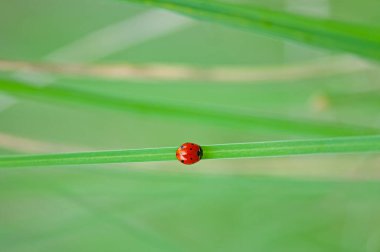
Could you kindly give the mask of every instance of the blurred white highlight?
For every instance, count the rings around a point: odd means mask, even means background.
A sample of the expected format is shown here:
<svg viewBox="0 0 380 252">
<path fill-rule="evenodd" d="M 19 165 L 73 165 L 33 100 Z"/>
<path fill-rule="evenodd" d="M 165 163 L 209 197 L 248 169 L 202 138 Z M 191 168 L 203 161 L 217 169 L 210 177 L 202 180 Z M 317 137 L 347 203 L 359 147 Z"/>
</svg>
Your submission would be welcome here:
<svg viewBox="0 0 380 252">
<path fill-rule="evenodd" d="M 290 12 L 291 12 L 303 15 L 318 17 L 325 18 L 330 16 L 330 9 L 329 0 L 287 0 L 286 3 L 287 7 L 285 8 Z"/>
<path fill-rule="evenodd" d="M 329 0 L 286 0 L 286 10 L 289 12 L 305 16 L 309 16 L 323 18 L 328 18 L 330 15 L 330 5 Z M 326 50 L 316 48 L 298 44 L 299 43 L 284 41 L 284 59 L 291 62 L 294 61 L 298 61 L 313 58 L 318 58 L 322 56 L 326 56 Z"/>
<path fill-rule="evenodd" d="M 11 96 L 8 95 L 4 93 L 0 93 L 0 112 L 7 109 L 9 107 L 16 103 L 16 99 Z"/>
<path fill-rule="evenodd" d="M 38 140 L 31 139 L 18 136 L 12 135 L 8 133 L 0 132 L 0 147 L 4 149 L 10 150 L 21 153 L 35 154 L 42 153 L 68 152 L 84 151 L 88 151 L 91 149 L 82 147 L 72 146 L 68 146 L 60 144 L 55 144 Z"/>
<path fill-rule="evenodd" d="M 164 36 L 184 28 L 193 23 L 192 19 L 163 10 L 152 10 L 115 24 L 106 27 L 88 35 L 46 56 L 45 59 L 50 62 L 89 62 L 97 60 L 130 47 Z"/>
<path fill-rule="evenodd" d="M 65 46 L 54 51 L 43 58 L 44 61 L 53 63 L 82 62 L 90 62 L 98 60 L 109 55 L 157 38 L 165 36 L 190 26 L 194 22 L 189 18 L 163 10 L 150 10 L 119 22 L 110 25 L 87 35 Z M 11 76 L 16 80 L 22 81 L 33 86 L 45 86 L 55 82 L 55 77 L 46 73 L 41 73 L 28 69 L 20 69 Z M 7 108 L 4 105 L 3 109 Z"/>
</svg>

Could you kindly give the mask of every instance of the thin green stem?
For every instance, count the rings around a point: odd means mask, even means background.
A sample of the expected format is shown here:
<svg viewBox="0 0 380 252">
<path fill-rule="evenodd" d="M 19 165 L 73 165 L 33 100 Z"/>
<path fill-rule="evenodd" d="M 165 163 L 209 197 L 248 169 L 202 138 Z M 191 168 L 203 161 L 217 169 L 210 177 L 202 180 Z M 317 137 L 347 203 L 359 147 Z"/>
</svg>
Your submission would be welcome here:
<svg viewBox="0 0 380 252">
<path fill-rule="evenodd" d="M 284 133 L 297 135 L 330 137 L 341 136 L 370 135 L 375 135 L 380 134 L 380 130 L 374 128 L 331 122 L 316 121 L 296 118 L 284 118 L 262 114 L 244 113 L 237 111 L 227 110 L 223 108 L 213 108 L 206 106 L 198 106 L 182 104 L 174 104 L 164 103 L 160 101 L 147 101 L 109 96 L 102 94 L 69 88 L 56 86 L 41 87 L 35 87 L 12 81 L 0 80 L 0 90 L 4 91 L 17 96 L 52 102 L 62 101 L 68 103 L 81 104 L 113 109 L 123 112 L 133 112 L 146 115 L 153 116 L 167 117 L 184 120 L 188 120 L 199 123 L 210 123 L 220 126 L 227 126 L 240 127 L 240 129 L 253 130 L 260 128 L 266 130 L 272 130 L 278 133 Z"/>
<path fill-rule="evenodd" d="M 245 143 L 202 146 L 204 153 L 203 159 L 242 158 L 274 157 L 281 156 L 289 156 L 311 154 L 327 154 L 348 153 L 371 152 L 380 152 L 380 135 L 375 136 L 351 137 L 322 139 L 264 142 Z M 0 167 L 42 166 L 94 164 L 111 163 L 145 162 L 152 161 L 170 161 L 175 160 L 175 152 L 178 147 L 167 147 L 163 148 L 141 149 L 90 152 L 37 155 L 22 155 L 6 156 L 0 157 Z"/>
<path fill-rule="evenodd" d="M 162 7 L 188 15 L 193 17 L 248 29 L 274 36 L 301 42 L 307 44 L 336 50 L 352 52 L 373 59 L 380 60 L 380 32 L 378 28 L 364 26 L 332 20 L 310 17 L 289 13 L 275 11 L 251 5 L 246 5 L 237 3 L 233 4 L 229 4 L 218 1 L 190 0 L 130 0 L 128 1 L 147 3 L 158 7 Z"/>
</svg>

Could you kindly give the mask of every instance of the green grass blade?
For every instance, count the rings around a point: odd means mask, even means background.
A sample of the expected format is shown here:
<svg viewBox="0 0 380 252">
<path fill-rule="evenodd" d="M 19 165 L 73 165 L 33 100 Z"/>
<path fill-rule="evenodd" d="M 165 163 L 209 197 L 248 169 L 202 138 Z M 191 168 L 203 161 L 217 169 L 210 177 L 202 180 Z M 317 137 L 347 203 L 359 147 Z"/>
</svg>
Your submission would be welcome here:
<svg viewBox="0 0 380 252">
<path fill-rule="evenodd" d="M 246 114 L 234 111 L 228 111 L 224 108 L 211 108 L 191 105 L 191 106 L 150 101 L 144 101 L 110 96 L 71 88 L 55 86 L 41 87 L 32 86 L 12 81 L 4 80 L 0 80 L 0 90 L 4 91 L 17 96 L 52 102 L 62 101 L 68 103 L 82 104 L 117 110 L 124 112 L 128 111 L 151 116 L 163 116 L 178 119 L 191 120 L 200 123 L 210 123 L 218 125 L 238 127 L 249 130 L 260 128 L 267 130 L 273 130 L 274 133 L 284 133 L 297 135 L 330 137 L 339 136 L 371 135 L 380 134 L 380 130 L 376 129 L 337 123 L 306 120 L 289 118 L 271 117 L 266 115 Z"/>
<path fill-rule="evenodd" d="M 306 44 L 334 50 L 350 52 L 372 59 L 380 60 L 380 28 L 347 23 L 331 20 L 317 18 L 282 12 L 251 6 L 245 6 L 237 4 L 229 4 L 216 1 L 190 0 L 128 0 L 135 2 L 148 3 L 155 6 L 165 8 L 198 18 L 249 29 L 258 32 L 299 42 Z"/>
<path fill-rule="evenodd" d="M 216 145 L 207 145 L 202 147 L 204 151 L 204 159 L 241 158 L 267 157 L 288 156 L 310 154 L 327 154 L 346 153 L 369 152 L 380 152 L 380 135 L 375 136 L 335 138 L 323 139 L 284 141 L 244 143 Z M 168 147 L 164 148 L 141 149 L 127 150 L 105 151 L 76 153 L 53 154 L 41 155 L 22 155 L 6 156 L 0 157 L 0 167 L 38 166 L 51 165 L 72 165 L 91 164 L 114 163 L 140 162 L 157 161 L 168 161 L 175 160 L 175 152 L 178 147 Z"/>
<path fill-rule="evenodd" d="M 203 146 L 205 159 L 235 158 L 252 157 L 265 157 L 288 156 L 310 154 L 328 154 L 366 152 L 380 152 L 380 135 L 373 136 L 353 137 L 347 137 L 323 139 L 302 140 L 282 141 L 259 142 L 249 143 L 227 144 L 221 145 Z"/>
</svg>

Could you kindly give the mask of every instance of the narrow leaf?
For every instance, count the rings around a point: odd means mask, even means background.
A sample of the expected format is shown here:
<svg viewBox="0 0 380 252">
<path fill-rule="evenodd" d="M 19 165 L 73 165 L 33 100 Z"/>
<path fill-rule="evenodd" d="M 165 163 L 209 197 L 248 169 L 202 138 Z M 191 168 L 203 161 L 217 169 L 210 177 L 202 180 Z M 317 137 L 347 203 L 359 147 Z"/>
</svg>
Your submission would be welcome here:
<svg viewBox="0 0 380 252">
<path fill-rule="evenodd" d="M 7 92 L 13 95 L 45 101 L 54 102 L 60 101 L 73 104 L 81 104 L 113 109 L 123 112 L 127 111 L 152 116 L 168 117 L 177 119 L 190 120 L 200 123 L 208 123 L 225 126 L 239 127 L 248 130 L 259 128 L 267 130 L 272 130 L 276 133 L 290 133 L 295 135 L 320 136 L 336 136 L 369 135 L 380 134 L 380 130 L 376 129 L 331 122 L 314 121 L 310 120 L 290 118 L 284 118 L 273 116 L 249 113 L 242 113 L 239 111 L 226 110 L 225 108 L 213 108 L 205 106 L 197 106 L 193 105 L 165 103 L 161 101 L 145 101 L 134 99 L 109 96 L 102 94 L 58 86 L 36 87 L 12 81 L 0 80 L 0 90 Z"/>
<path fill-rule="evenodd" d="M 237 3 L 233 4 L 224 3 L 216 1 L 190 0 L 127 0 L 135 2 L 148 3 L 155 6 L 165 8 L 194 17 L 211 21 L 244 28 L 265 34 L 295 41 L 310 45 L 341 51 L 351 52 L 371 59 L 380 60 L 380 28 L 348 23 L 339 21 L 304 16 L 290 13 L 275 11 L 250 5 L 246 6 Z"/>
<path fill-rule="evenodd" d="M 380 135 L 375 136 L 320 139 L 266 142 L 242 143 L 234 144 L 212 145 L 202 146 L 204 153 L 203 159 L 244 158 L 288 156 L 310 154 L 327 154 L 346 153 L 369 152 L 380 152 Z M 70 165 L 91 164 L 114 163 L 140 162 L 155 161 L 168 161 L 175 160 L 175 152 L 178 147 L 168 147 L 164 148 L 140 149 L 125 150 L 70 153 L 58 154 L 36 155 L 17 155 L 0 157 L 0 167 L 38 166 L 53 165 Z"/>
</svg>

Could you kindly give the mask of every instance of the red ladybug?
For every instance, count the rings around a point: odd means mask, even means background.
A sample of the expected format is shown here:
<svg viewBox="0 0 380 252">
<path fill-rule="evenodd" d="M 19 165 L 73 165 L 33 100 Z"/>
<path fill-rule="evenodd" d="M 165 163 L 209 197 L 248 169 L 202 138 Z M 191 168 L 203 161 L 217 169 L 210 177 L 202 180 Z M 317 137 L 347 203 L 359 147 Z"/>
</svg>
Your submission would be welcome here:
<svg viewBox="0 0 380 252">
<path fill-rule="evenodd" d="M 176 158 L 181 162 L 184 164 L 189 165 L 193 164 L 201 160 L 201 159 L 203 155 L 203 151 L 201 147 L 199 145 L 192 143 L 187 142 L 183 144 L 177 149 L 176 154 Z"/>
</svg>

